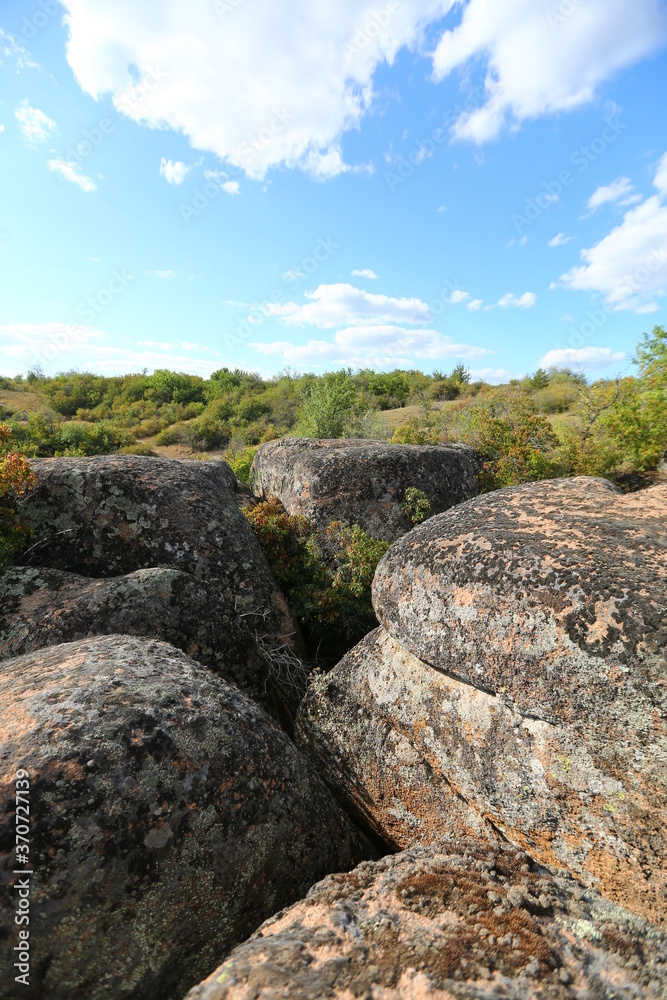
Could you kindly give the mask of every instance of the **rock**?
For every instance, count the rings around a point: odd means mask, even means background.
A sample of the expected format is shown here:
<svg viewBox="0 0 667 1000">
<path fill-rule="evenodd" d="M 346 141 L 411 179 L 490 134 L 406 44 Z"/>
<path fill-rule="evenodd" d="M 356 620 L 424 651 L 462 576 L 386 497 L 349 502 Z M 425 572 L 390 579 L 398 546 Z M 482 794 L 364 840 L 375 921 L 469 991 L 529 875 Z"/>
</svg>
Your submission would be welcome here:
<svg viewBox="0 0 667 1000">
<path fill-rule="evenodd" d="M 166 643 L 112 635 L 53 647 L 5 662 L 0 673 L 0 703 L 2 710 L 0 845 L 3 888 L 0 922 L 4 961 L 0 963 L 0 996 L 15 988 L 11 953 L 19 929 L 14 924 L 15 838 L 14 799 L 17 768 L 29 773 L 31 898 L 31 987 L 34 995 L 56 1000 L 113 1000 L 124 995 L 161 1000 L 178 998 L 272 913 L 295 900 L 328 871 L 349 869 L 367 854 L 366 846 L 317 776 L 282 731 L 241 692 Z"/>
<path fill-rule="evenodd" d="M 569 879 L 549 872 L 515 849 L 466 839 L 429 848 L 418 848 L 359 867 L 351 873 L 332 875 L 311 889 L 306 899 L 268 920 L 207 979 L 188 994 L 187 1000 L 275 1000 L 297 997 L 301 1000 L 368 998 L 374 1000 L 480 1000 L 503 997 L 512 1000 L 564 1000 L 569 997 L 613 997 L 623 1000 L 664 996 L 667 985 L 667 937 L 652 926 Z"/>
<path fill-rule="evenodd" d="M 33 461 L 39 487 L 23 501 L 21 513 L 35 530 L 31 545 L 20 561 L 23 565 L 0 580 L 0 648 L 12 655 L 44 645 L 95 633 L 124 632 L 168 640 L 241 685 L 252 697 L 260 697 L 265 687 L 267 668 L 252 639 L 252 632 L 261 632 L 268 647 L 289 644 L 301 651 L 298 629 L 275 582 L 254 533 L 238 507 L 237 480 L 224 462 L 185 462 L 127 455 Z"/>
<path fill-rule="evenodd" d="M 316 677 L 300 710 L 298 735 L 333 788 L 388 842 L 400 847 L 432 842 L 447 833 L 502 838 L 526 850 L 544 864 L 569 869 L 611 899 L 659 924 L 667 915 L 667 727 L 666 639 L 667 563 L 665 559 L 667 486 L 625 496 L 603 480 L 580 479 L 527 485 L 484 496 L 430 520 L 393 545 L 379 565 L 374 582 L 374 607 L 383 627 L 367 637 L 326 677 Z"/>
<path fill-rule="evenodd" d="M 86 637 L 113 633 L 141 636 L 167 641 L 236 684 L 256 701 L 268 701 L 266 689 L 266 665 L 249 630 L 231 602 L 213 586 L 179 570 L 159 567 L 139 570 L 120 577 L 93 579 L 58 570 L 19 566 L 9 568 L 0 579 L 0 660 Z"/>
<path fill-rule="evenodd" d="M 407 488 L 416 487 L 424 493 L 431 503 L 431 513 L 436 514 L 477 495 L 476 475 L 479 465 L 477 453 L 465 445 L 429 446 L 391 445 L 384 442 L 361 440 L 317 440 L 288 438 L 264 444 L 255 455 L 250 480 L 256 495 L 265 498 L 275 495 L 291 515 L 304 515 L 321 527 L 336 520 L 357 523 L 369 534 L 378 539 L 393 540 L 412 528 L 402 509 Z"/>
</svg>

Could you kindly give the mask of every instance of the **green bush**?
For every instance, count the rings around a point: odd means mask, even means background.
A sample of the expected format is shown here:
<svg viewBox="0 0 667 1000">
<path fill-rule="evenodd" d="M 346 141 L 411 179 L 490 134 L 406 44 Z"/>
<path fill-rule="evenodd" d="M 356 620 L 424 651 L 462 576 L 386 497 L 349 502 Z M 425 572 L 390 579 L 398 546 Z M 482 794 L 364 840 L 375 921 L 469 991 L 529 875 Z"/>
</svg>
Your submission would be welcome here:
<svg viewBox="0 0 667 1000">
<path fill-rule="evenodd" d="M 410 487 L 405 490 L 404 503 L 402 508 L 404 513 L 414 526 L 421 523 L 430 516 L 431 508 L 431 503 L 424 493 L 416 487 Z"/>
<path fill-rule="evenodd" d="M 255 445 L 255 447 L 247 447 L 232 453 L 228 450 L 225 454 L 225 459 L 231 467 L 237 479 L 249 486 L 250 471 L 254 457 L 258 449 Z"/>
<path fill-rule="evenodd" d="M 356 398 L 355 384 L 348 372 L 341 371 L 326 374 L 308 384 L 302 394 L 301 424 L 303 435 L 318 438 L 338 438 L 342 436 L 345 425 L 349 418 Z"/>
<path fill-rule="evenodd" d="M 377 624 L 371 601 L 371 585 L 377 564 L 389 545 L 371 538 L 357 524 L 351 527 L 336 521 L 323 530 L 317 530 L 306 518 L 288 515 L 278 500 L 271 499 L 244 511 L 259 540 L 274 575 L 301 627 L 310 655 L 324 664 L 332 665 Z"/>
</svg>

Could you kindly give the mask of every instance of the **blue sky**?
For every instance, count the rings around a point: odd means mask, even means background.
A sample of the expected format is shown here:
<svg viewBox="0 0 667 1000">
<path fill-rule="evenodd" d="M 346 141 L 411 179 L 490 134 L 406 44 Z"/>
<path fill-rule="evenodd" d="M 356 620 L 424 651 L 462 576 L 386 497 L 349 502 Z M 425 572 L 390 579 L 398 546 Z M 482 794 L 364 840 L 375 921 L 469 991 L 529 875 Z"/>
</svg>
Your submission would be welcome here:
<svg viewBox="0 0 667 1000">
<path fill-rule="evenodd" d="M 167 367 L 206 375 L 225 364 L 271 374 L 286 368 L 319 372 L 343 366 L 450 370 L 459 360 L 492 382 L 534 371 L 541 364 L 571 365 L 593 377 L 627 370 L 641 333 L 666 322 L 667 260 L 667 12 L 661 0 L 505 0 L 492 9 L 487 0 L 378 0 L 374 5 L 354 0 L 291 0 L 280 5 L 264 0 L 40 0 L 4 0 L 0 22 L 0 373 L 15 375 L 39 363 L 47 373 L 74 368 L 112 374 Z"/>
</svg>

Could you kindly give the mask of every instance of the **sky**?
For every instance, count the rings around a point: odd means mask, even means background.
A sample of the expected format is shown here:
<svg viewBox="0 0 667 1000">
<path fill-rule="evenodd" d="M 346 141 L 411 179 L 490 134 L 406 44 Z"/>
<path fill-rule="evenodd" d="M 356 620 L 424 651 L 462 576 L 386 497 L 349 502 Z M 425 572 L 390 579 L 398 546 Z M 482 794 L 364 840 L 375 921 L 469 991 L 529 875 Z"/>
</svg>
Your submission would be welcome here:
<svg viewBox="0 0 667 1000">
<path fill-rule="evenodd" d="M 462 360 L 476 377 L 496 383 L 553 365 L 581 370 L 592 379 L 628 371 L 640 336 L 667 321 L 667 3 L 658 0 L 282 0 L 3 0 L 0 19 L 0 374 L 11 376 L 39 365 L 46 374 L 74 369 L 111 375 L 165 367 L 206 376 L 225 365 L 272 375 L 286 369 L 319 373 L 344 367 L 449 371 Z"/>
</svg>

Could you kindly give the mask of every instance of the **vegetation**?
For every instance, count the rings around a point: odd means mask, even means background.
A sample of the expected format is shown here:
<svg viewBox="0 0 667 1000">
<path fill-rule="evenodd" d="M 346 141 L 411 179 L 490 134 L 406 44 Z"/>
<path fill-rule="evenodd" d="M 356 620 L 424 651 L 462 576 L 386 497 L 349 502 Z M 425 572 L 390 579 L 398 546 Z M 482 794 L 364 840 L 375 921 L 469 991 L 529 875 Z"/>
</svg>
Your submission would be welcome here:
<svg viewBox="0 0 667 1000">
<path fill-rule="evenodd" d="M 12 445 L 28 456 L 87 455 L 114 452 L 193 455 L 218 451 L 230 462 L 238 477 L 246 481 L 254 453 L 259 444 L 284 435 L 323 437 L 369 437 L 398 443 L 434 444 L 457 440 L 475 445 L 486 457 L 480 484 L 486 490 L 545 477 L 587 474 L 607 476 L 623 484 L 642 482 L 656 469 L 667 447 L 667 334 L 659 326 L 638 345 L 634 372 L 616 381 L 602 380 L 589 384 L 581 374 L 564 369 L 539 370 L 529 377 L 496 387 L 471 380 L 470 372 L 460 363 L 448 374 L 401 370 L 385 373 L 346 370 L 317 376 L 286 371 L 269 381 L 242 370 L 219 369 L 209 379 L 165 370 L 110 378 L 72 371 L 48 378 L 37 368 L 24 377 L 0 378 L 0 416 L 12 430 Z M 0 443 L 0 453 L 11 446 Z"/>
<path fill-rule="evenodd" d="M 448 374 L 401 370 L 385 373 L 346 370 L 317 376 L 286 371 L 269 381 L 242 370 L 219 369 L 209 379 L 165 370 L 110 378 L 72 371 L 48 378 L 37 368 L 24 377 L 0 378 L 0 515 L 0 565 L 25 544 L 28 532 L 17 516 L 16 502 L 34 482 L 24 456 L 89 455 L 116 452 L 204 457 L 214 450 L 227 460 L 238 478 L 247 483 L 253 458 L 260 444 L 284 435 L 372 438 L 398 443 L 431 444 L 464 441 L 476 447 L 484 457 L 479 487 L 489 490 L 554 476 L 603 475 L 630 489 L 652 480 L 667 449 L 667 333 L 658 326 L 638 344 L 633 375 L 590 383 L 579 373 L 551 368 L 497 387 L 471 380 L 470 372 L 460 363 Z M 290 517 L 275 499 L 245 511 L 302 629 L 311 659 L 324 666 L 333 663 L 376 624 L 371 602 L 371 585 L 376 565 L 388 546 L 365 535 L 361 528 L 336 522 L 320 531 L 304 518 Z M 417 488 L 406 489 L 403 509 L 411 524 L 420 524 L 430 513 L 429 501 Z"/>
<path fill-rule="evenodd" d="M 324 665 L 332 665 L 377 624 L 371 601 L 371 586 L 377 564 L 389 545 L 371 538 L 357 525 L 350 527 L 338 521 L 321 530 L 316 529 L 306 517 L 288 515 L 278 500 L 273 498 L 243 511 L 260 542 L 279 587 L 283 590 L 303 632 L 310 658 Z"/>
<path fill-rule="evenodd" d="M 30 529 L 19 517 L 16 510 L 16 501 L 36 485 L 36 480 L 25 459 L 18 451 L 10 450 L 12 443 L 12 435 L 11 428 L 4 424 L 0 424 L 0 445 L 3 449 L 5 455 L 0 461 L 0 571 L 16 552 L 23 548 L 30 535 Z"/>
<path fill-rule="evenodd" d="M 417 525 L 423 522 L 429 516 L 431 509 L 431 503 L 422 491 L 414 487 L 410 487 L 406 489 L 403 507 L 403 511 L 408 519 L 413 525 Z"/>
</svg>

